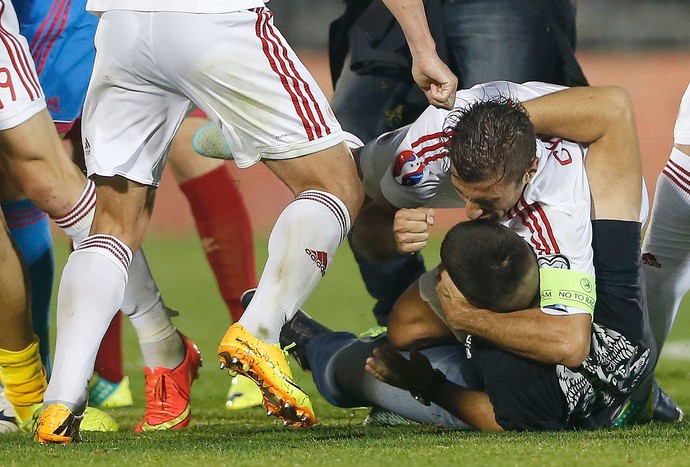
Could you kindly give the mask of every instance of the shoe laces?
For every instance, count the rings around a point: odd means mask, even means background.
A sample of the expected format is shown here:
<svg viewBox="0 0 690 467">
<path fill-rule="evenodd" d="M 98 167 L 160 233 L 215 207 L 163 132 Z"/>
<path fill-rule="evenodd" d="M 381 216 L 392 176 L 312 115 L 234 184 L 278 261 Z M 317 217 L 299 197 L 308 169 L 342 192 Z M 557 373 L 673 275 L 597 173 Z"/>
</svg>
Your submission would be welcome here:
<svg viewBox="0 0 690 467">
<path fill-rule="evenodd" d="M 147 412 L 150 410 L 155 410 L 164 409 L 168 398 L 168 388 L 174 391 L 179 389 L 176 382 L 169 373 L 162 373 L 155 381 L 149 390 L 152 394 L 153 397 L 147 397 Z"/>
</svg>

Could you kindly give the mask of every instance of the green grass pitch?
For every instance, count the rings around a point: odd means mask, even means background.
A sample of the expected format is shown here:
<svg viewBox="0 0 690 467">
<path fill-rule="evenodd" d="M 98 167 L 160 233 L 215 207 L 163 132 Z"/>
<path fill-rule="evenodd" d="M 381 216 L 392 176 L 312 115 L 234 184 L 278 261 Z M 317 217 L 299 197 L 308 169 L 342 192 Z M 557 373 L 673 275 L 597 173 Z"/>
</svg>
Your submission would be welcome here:
<svg viewBox="0 0 690 467">
<path fill-rule="evenodd" d="M 198 466 L 303 465 L 375 465 L 379 466 L 456 465 L 604 465 L 690 465 L 690 425 L 684 422 L 670 426 L 656 424 L 614 431 L 551 433 L 502 433 L 450 432 L 423 426 L 391 428 L 363 427 L 366 409 L 348 410 L 332 407 L 318 395 L 308 374 L 295 370 L 297 380 L 312 396 L 319 423 L 306 431 L 285 428 L 261 409 L 230 413 L 223 408 L 230 377 L 219 368 L 215 350 L 230 320 L 196 237 L 153 237 L 144 244 L 149 261 L 168 305 L 181 313 L 175 324 L 200 345 L 205 364 L 193 389 L 193 418 L 189 428 L 179 432 L 136 434 L 132 430 L 143 414 L 143 365 L 132 328 L 125 324 L 126 373 L 130 376 L 135 399 L 135 407 L 109 411 L 122 426 L 119 433 L 88 434 L 82 443 L 64 446 L 40 446 L 23 433 L 0 436 L 0 465 L 194 465 Z M 333 329 L 361 331 L 375 324 L 370 312 L 373 302 L 366 292 L 349 249 L 345 246 L 340 249 L 329 272 L 305 305 L 307 311 Z M 670 352 L 662 357 L 657 373 L 661 385 L 686 411 L 690 413 L 690 346 L 683 348 L 682 341 L 690 338 L 690 317 L 687 305 L 681 312 L 671 338 Z M 65 242 L 58 241 L 56 259 L 59 268 L 63 266 L 67 254 Z M 437 240 L 426 254 L 428 266 L 438 261 L 438 244 Z M 263 264 L 266 246 L 265 238 L 257 241 L 258 264 Z"/>
</svg>

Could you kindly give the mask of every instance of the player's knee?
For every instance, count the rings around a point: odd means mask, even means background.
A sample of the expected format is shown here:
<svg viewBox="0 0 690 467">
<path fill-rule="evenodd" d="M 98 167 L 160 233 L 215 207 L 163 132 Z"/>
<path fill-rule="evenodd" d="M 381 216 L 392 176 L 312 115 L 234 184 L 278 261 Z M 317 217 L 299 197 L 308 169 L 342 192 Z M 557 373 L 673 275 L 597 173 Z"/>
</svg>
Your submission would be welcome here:
<svg viewBox="0 0 690 467">
<path fill-rule="evenodd" d="M 359 213 L 365 198 L 364 189 L 362 184 L 354 172 L 351 176 L 346 176 L 339 180 L 337 185 L 329 187 L 325 191 L 329 192 L 340 199 L 347 207 L 351 218 L 354 221 Z"/>
<path fill-rule="evenodd" d="M 20 176 L 16 181 L 20 191 L 24 193 L 24 195 L 41 209 L 46 210 L 48 205 L 49 200 L 55 199 L 58 188 L 54 182 L 56 180 L 49 177 L 44 177 L 32 176 Z"/>
</svg>

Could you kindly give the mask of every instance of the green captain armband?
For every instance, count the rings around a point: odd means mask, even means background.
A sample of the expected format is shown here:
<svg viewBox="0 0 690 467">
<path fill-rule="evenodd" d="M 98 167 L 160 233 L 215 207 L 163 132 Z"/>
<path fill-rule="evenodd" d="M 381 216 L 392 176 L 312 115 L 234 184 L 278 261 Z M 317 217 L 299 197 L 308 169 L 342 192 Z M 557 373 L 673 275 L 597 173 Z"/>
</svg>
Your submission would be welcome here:
<svg viewBox="0 0 690 467">
<path fill-rule="evenodd" d="M 551 268 L 540 268 L 540 307 L 549 307 L 557 305 L 563 305 L 575 307 L 586 311 L 593 317 L 594 309 L 596 298 L 595 282 L 593 277 L 585 273 L 580 272 L 567 269 Z"/>
</svg>

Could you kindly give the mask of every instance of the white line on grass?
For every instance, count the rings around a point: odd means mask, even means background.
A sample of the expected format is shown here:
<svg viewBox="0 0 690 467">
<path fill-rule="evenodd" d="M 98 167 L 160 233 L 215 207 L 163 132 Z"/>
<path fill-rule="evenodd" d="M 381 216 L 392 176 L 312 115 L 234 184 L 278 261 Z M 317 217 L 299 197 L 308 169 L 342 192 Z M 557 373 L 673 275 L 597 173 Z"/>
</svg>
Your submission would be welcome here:
<svg viewBox="0 0 690 467">
<path fill-rule="evenodd" d="M 690 360 L 690 340 L 679 340 L 675 341 L 667 342 L 662 349 L 661 358 L 666 358 L 680 360 Z"/>
</svg>

